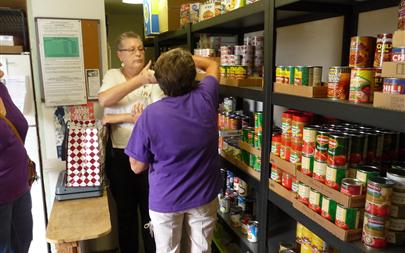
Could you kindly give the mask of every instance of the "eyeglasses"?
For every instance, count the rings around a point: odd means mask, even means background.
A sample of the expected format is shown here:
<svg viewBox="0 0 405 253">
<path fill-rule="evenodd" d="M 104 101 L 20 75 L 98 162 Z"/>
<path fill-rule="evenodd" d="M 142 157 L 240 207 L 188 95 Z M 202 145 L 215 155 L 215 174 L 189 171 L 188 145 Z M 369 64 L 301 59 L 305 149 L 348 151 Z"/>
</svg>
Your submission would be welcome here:
<svg viewBox="0 0 405 253">
<path fill-rule="evenodd" d="M 144 52 L 145 48 L 144 50 L 144 47 L 140 47 L 136 48 L 131 48 L 123 49 L 119 49 L 117 50 L 121 52 L 125 51 L 131 53 L 140 52 L 140 53 Z"/>
</svg>

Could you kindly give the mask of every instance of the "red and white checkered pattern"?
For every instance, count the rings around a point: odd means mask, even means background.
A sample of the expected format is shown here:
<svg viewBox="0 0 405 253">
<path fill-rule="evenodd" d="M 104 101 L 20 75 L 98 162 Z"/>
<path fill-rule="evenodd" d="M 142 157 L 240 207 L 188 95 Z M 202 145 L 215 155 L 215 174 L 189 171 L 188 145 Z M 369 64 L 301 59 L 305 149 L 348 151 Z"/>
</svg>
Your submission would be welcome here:
<svg viewBox="0 0 405 253">
<path fill-rule="evenodd" d="M 100 124 L 94 121 L 74 121 L 70 124 L 68 142 L 67 178 L 66 187 L 72 187 L 95 186 L 100 186 L 102 181 L 101 174 L 103 163 L 104 144 L 103 139 L 104 131 Z"/>
</svg>

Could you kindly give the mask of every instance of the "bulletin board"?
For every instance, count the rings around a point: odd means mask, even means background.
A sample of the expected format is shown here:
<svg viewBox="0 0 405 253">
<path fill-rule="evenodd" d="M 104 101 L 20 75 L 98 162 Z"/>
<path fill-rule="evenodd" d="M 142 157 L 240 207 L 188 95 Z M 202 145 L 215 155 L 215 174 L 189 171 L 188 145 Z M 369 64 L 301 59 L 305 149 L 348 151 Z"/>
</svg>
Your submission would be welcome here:
<svg viewBox="0 0 405 253">
<path fill-rule="evenodd" d="M 41 96 L 46 106 L 53 106 L 76 105 L 87 104 L 88 100 L 97 99 L 97 93 L 101 83 L 100 73 L 102 73 L 101 64 L 100 39 L 100 21 L 87 19 L 49 18 L 35 18 L 38 40 L 40 73 L 42 81 L 41 90 Z"/>
</svg>

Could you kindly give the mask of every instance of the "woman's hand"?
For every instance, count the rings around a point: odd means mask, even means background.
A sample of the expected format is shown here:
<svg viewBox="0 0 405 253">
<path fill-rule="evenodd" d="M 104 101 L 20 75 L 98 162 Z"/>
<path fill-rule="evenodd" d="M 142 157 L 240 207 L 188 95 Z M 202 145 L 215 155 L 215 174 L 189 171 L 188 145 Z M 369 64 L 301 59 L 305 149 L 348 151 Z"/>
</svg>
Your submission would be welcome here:
<svg viewBox="0 0 405 253">
<path fill-rule="evenodd" d="M 139 118 L 142 113 L 144 109 L 144 105 L 141 103 L 135 103 L 132 108 L 131 114 L 132 114 L 135 119 L 136 117 L 135 123 L 138 118 Z"/>
<path fill-rule="evenodd" d="M 150 69 L 151 63 L 151 61 L 148 62 L 148 63 L 142 70 L 135 78 L 137 78 L 140 83 L 145 84 L 150 84 L 157 83 L 156 79 L 154 75 L 154 71 Z"/>
</svg>

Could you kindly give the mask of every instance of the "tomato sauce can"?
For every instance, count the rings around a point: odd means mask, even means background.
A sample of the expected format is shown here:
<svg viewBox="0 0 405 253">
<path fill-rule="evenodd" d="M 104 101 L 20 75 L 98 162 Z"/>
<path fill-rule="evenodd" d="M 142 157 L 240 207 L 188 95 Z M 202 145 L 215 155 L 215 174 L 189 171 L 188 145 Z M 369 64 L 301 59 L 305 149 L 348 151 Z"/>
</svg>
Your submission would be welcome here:
<svg viewBox="0 0 405 253">
<path fill-rule="evenodd" d="M 295 177 L 293 177 L 292 180 L 292 186 L 291 191 L 295 193 L 299 192 L 298 191 L 299 185 L 299 180 Z"/>
<path fill-rule="evenodd" d="M 282 174 L 282 183 L 281 183 L 286 189 L 291 190 L 292 188 L 292 176 L 286 172 L 283 171 Z"/>
<path fill-rule="evenodd" d="M 362 182 L 363 186 L 363 191 L 364 193 L 367 189 L 367 185 L 368 181 L 371 177 L 375 177 L 380 175 L 380 170 L 378 167 L 374 166 L 366 165 L 362 165 L 364 166 L 358 166 L 356 172 L 356 179 L 357 179 Z"/>
<path fill-rule="evenodd" d="M 365 229 L 363 229 L 362 238 L 363 243 L 367 246 L 374 248 L 385 248 L 387 245 L 387 241 L 385 237 L 386 236 L 377 236 L 372 234 Z"/>
<path fill-rule="evenodd" d="M 300 181 L 298 188 L 298 200 L 303 203 L 307 205 L 309 204 L 309 201 L 310 187 L 301 182 Z"/>
<path fill-rule="evenodd" d="M 308 157 L 304 154 L 302 154 L 301 161 L 301 172 L 306 175 L 311 176 L 312 176 L 313 172 L 314 161 L 314 157 L 313 156 Z"/>
<path fill-rule="evenodd" d="M 316 143 L 317 129 L 319 129 L 319 128 L 312 126 L 307 126 L 303 128 L 303 133 L 302 138 L 303 136 L 303 144 L 302 151 L 303 155 L 309 156 L 313 156 L 315 151 Z"/>
<path fill-rule="evenodd" d="M 348 96 L 350 84 L 350 75 L 351 69 L 350 67 L 342 66 L 334 66 L 329 68 L 328 83 L 327 97 L 332 99 L 341 100 L 346 100 Z"/>
<path fill-rule="evenodd" d="M 313 189 L 310 189 L 309 198 L 309 200 L 308 207 L 315 211 L 315 212 L 320 213 L 321 213 L 322 198 L 322 194 L 317 191 Z"/>
<path fill-rule="evenodd" d="M 326 162 L 325 162 L 314 160 L 313 173 L 312 178 L 323 183 L 325 183 L 326 177 L 326 169 L 327 165 Z"/>
<path fill-rule="evenodd" d="M 391 60 L 392 46 L 392 41 L 393 35 L 390 33 L 383 33 L 377 35 L 376 48 L 374 58 L 374 62 L 373 66 L 376 67 L 382 67 L 382 63 L 385 61 L 389 61 Z"/>
<path fill-rule="evenodd" d="M 345 135 L 349 137 L 350 139 L 349 151 L 348 158 L 348 166 L 349 168 L 353 168 L 361 164 L 363 164 L 365 159 L 367 150 L 366 147 L 366 135 L 359 133 L 359 131 L 355 131 L 357 132 L 342 133 Z"/>
<path fill-rule="evenodd" d="M 349 170 L 345 167 L 330 167 L 329 165 L 326 167 L 325 184 L 328 186 L 336 190 L 340 190 L 342 180 L 347 177 L 348 171 Z"/>
<path fill-rule="evenodd" d="M 376 236 L 384 237 L 385 235 L 386 230 L 388 230 L 389 225 L 389 221 L 388 217 L 381 217 L 373 215 L 369 213 L 365 212 L 364 217 L 363 225 L 363 229 L 368 231 L 367 232 L 369 233 Z"/>
<path fill-rule="evenodd" d="M 292 143 L 291 148 L 290 156 L 290 160 L 289 161 L 296 166 L 297 169 L 299 169 L 301 168 L 302 152 L 302 144 L 300 143 Z"/>
<path fill-rule="evenodd" d="M 374 203 L 390 203 L 391 201 L 392 194 L 395 181 L 392 180 L 384 177 L 380 177 L 379 176 L 375 177 L 369 178 L 367 185 L 367 197 L 366 199 Z"/>
<path fill-rule="evenodd" d="M 373 55 L 374 57 L 373 51 L 375 47 L 375 43 L 376 39 L 373 37 L 369 37 L 355 36 L 351 38 L 350 48 L 349 65 L 351 67 L 371 67 L 373 64 L 372 59 L 373 61 Z"/>
<path fill-rule="evenodd" d="M 375 68 L 353 68 L 351 71 L 350 87 L 349 98 L 349 102 L 360 103 L 368 103 L 372 102 L 372 95 L 374 91 L 375 77 Z"/>
<path fill-rule="evenodd" d="M 260 223 L 257 221 L 250 221 L 248 227 L 248 234 L 247 238 L 249 242 L 257 242 L 258 225 Z"/>
<path fill-rule="evenodd" d="M 276 182 L 280 184 L 281 184 L 282 174 L 282 170 L 277 167 L 278 166 L 272 165 L 271 172 L 271 179 Z"/>
<path fill-rule="evenodd" d="M 347 165 L 347 158 L 350 145 L 350 139 L 347 135 L 339 134 L 330 134 L 329 136 L 328 149 L 328 157 L 327 162 L 328 166 L 333 167 L 346 167 Z"/>
<path fill-rule="evenodd" d="M 333 222 L 335 221 L 337 204 L 336 201 L 326 196 L 323 196 L 322 200 L 321 213 L 322 217 L 323 217 Z"/>
<path fill-rule="evenodd" d="M 346 230 L 350 230 L 359 228 L 361 213 L 360 209 L 354 208 L 347 208 L 342 205 L 338 204 L 337 206 L 335 224 L 340 227 Z"/>
<path fill-rule="evenodd" d="M 405 60 L 405 47 L 394 47 L 393 49 L 392 47 L 391 61 L 394 62 L 404 62 Z"/>
<path fill-rule="evenodd" d="M 383 144 L 384 135 L 381 133 L 374 131 L 366 131 L 368 132 L 364 132 L 367 136 L 367 150 L 366 163 L 370 164 L 374 164 L 377 163 L 381 161 Z"/>
<path fill-rule="evenodd" d="M 272 136 L 271 153 L 277 156 L 280 156 L 281 139 L 281 134 L 277 134 L 277 135 Z"/>
<path fill-rule="evenodd" d="M 329 135 L 330 131 L 320 130 L 318 130 L 316 136 L 316 149 L 320 151 L 327 151 L 329 146 Z"/>
<path fill-rule="evenodd" d="M 294 72 L 294 85 L 303 86 L 308 86 L 309 84 L 309 68 L 305 66 L 296 66 Z"/>
<path fill-rule="evenodd" d="M 345 194 L 349 196 L 359 196 L 363 194 L 363 184 L 360 180 L 351 178 L 344 178 L 341 183 L 341 187 L 340 191 Z"/>
</svg>

